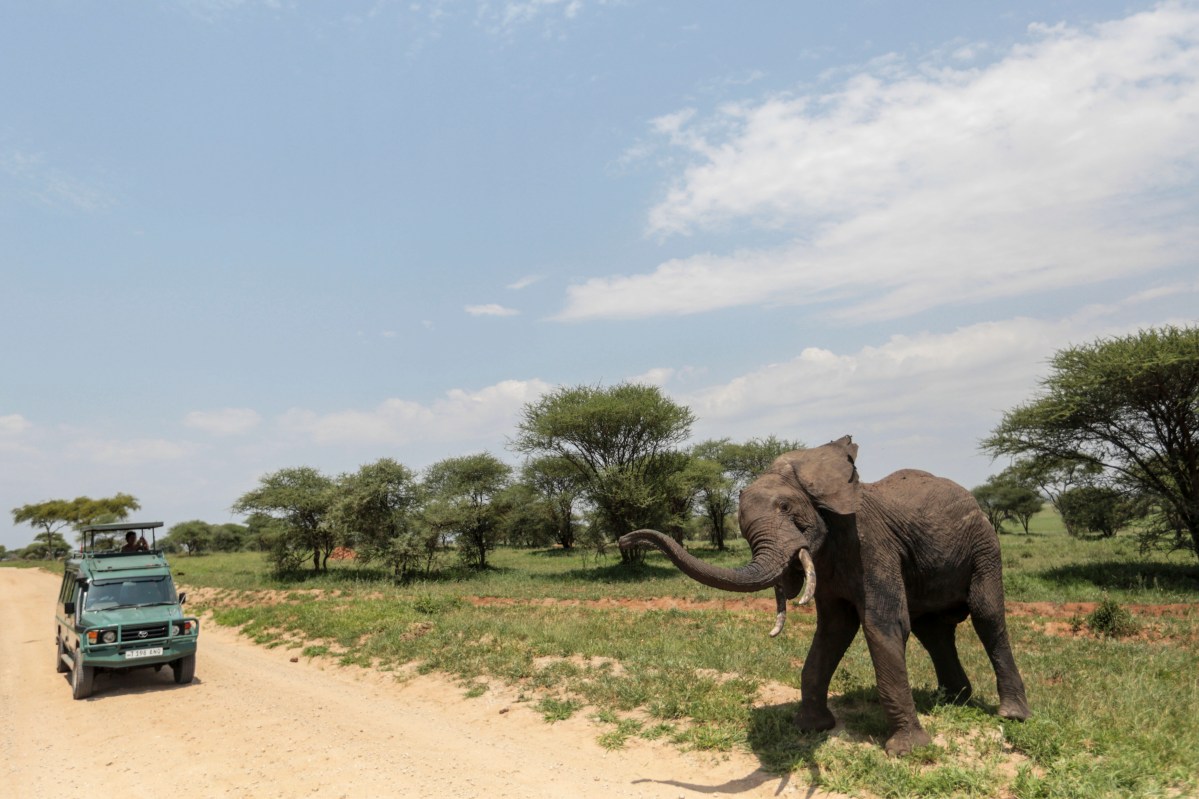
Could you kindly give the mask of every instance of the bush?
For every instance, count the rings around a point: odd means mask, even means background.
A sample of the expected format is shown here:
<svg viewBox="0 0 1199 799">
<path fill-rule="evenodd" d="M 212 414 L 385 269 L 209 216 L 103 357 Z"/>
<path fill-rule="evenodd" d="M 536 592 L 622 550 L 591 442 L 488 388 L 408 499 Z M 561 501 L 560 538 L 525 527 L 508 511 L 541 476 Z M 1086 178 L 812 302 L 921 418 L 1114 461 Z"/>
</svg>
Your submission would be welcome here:
<svg viewBox="0 0 1199 799">
<path fill-rule="evenodd" d="M 1086 617 L 1086 627 L 1100 637 L 1120 638 L 1137 633 L 1138 625 L 1130 612 L 1113 599 L 1104 599 L 1095 610 Z"/>
</svg>

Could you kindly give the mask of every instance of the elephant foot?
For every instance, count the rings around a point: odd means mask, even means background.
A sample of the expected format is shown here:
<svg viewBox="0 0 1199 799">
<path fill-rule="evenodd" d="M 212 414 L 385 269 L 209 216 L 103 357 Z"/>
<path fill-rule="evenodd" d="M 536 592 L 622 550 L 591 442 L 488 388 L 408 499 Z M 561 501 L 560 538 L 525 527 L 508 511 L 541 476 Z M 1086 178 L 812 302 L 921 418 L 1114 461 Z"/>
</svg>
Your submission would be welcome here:
<svg viewBox="0 0 1199 799">
<path fill-rule="evenodd" d="M 956 705 L 966 705 L 972 697 L 972 688 L 968 683 L 964 686 L 939 686 L 938 691 L 946 702 Z"/>
<path fill-rule="evenodd" d="M 928 745 L 932 743 L 931 737 L 922 727 L 918 726 L 895 732 L 887 741 L 885 745 L 885 751 L 890 756 L 896 757 L 906 755 L 916 748 Z"/>
<path fill-rule="evenodd" d="M 1001 700 L 998 712 L 999 716 L 1003 718 L 1022 721 L 1030 718 L 1032 714 L 1025 699 L 1023 697 L 1014 699 L 1006 698 Z"/>
<path fill-rule="evenodd" d="M 813 732 L 826 731 L 834 728 L 836 724 L 836 718 L 827 708 L 813 709 L 801 707 L 794 717 L 794 723 L 799 730 L 806 732 Z"/>
</svg>

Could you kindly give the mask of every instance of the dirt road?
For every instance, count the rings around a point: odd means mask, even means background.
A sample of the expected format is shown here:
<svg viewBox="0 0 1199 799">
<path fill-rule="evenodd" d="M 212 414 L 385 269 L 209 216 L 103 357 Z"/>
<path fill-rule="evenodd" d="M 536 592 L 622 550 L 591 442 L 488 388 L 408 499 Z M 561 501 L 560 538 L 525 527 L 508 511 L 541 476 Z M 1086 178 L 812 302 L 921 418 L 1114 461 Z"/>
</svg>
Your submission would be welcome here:
<svg viewBox="0 0 1199 799">
<path fill-rule="evenodd" d="M 195 682 L 175 686 L 169 669 L 98 676 L 94 697 L 73 701 L 66 678 L 53 670 L 53 603 L 59 579 L 39 570 L 0 569 L 0 794 L 18 797 L 179 795 L 197 797 L 494 797 L 608 799 L 614 797 L 811 796 L 806 787 L 759 771 L 754 757 L 680 754 L 664 744 L 637 740 L 620 752 L 606 752 L 596 742 L 597 729 L 583 717 L 551 725 L 511 695 L 495 689 L 476 699 L 463 699 L 461 689 L 439 678 L 418 677 L 406 682 L 365 670 L 291 661 L 296 651 L 262 649 L 211 622 L 202 626 Z"/>
</svg>

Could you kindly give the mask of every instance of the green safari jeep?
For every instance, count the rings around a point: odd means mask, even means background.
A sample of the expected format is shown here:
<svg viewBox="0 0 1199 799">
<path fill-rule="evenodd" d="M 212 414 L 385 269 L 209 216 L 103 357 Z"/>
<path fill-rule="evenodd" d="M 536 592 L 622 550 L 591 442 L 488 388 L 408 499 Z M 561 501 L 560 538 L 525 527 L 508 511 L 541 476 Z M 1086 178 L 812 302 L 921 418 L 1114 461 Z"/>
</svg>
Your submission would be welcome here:
<svg viewBox="0 0 1199 799">
<path fill-rule="evenodd" d="M 67 560 L 56 608 L 56 671 L 69 674 L 74 699 L 84 699 L 92 694 L 95 676 L 98 671 L 153 667 L 156 671 L 170 663 L 176 684 L 190 683 L 194 676 L 199 621 L 182 613 L 187 594 L 177 594 L 169 566 L 162 551 L 144 541 L 146 533 L 162 526 L 162 522 L 122 523 L 83 526 L 84 546 Z M 115 535 L 117 543 L 97 546 L 97 541 L 112 540 Z"/>
</svg>

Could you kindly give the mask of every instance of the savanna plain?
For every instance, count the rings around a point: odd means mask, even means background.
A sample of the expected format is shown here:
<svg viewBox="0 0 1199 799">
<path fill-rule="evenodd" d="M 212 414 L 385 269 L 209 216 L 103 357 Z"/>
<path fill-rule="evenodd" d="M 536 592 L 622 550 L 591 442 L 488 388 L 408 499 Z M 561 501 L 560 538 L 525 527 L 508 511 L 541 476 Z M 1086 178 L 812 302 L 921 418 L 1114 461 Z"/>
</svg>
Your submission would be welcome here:
<svg viewBox="0 0 1199 799">
<path fill-rule="evenodd" d="M 251 552 L 171 557 L 178 583 L 189 592 L 189 609 L 269 649 L 286 651 L 299 660 L 362 668 L 403 681 L 415 674 L 442 674 L 468 702 L 503 690 L 543 718 L 545 724 L 585 720 L 601 748 L 615 754 L 654 742 L 717 758 L 749 754 L 765 771 L 787 775 L 790 784 L 861 797 L 1199 797 L 1199 568 L 1192 553 L 1142 555 L 1130 532 L 1099 540 L 1067 537 L 1056 514 L 1048 510 L 1035 516 L 1028 532 L 1002 534 L 1009 631 L 1035 716 L 1027 722 L 999 719 L 993 676 L 981 645 L 968 623 L 958 627 L 958 647 L 976 692 L 965 707 L 940 701 L 930 660 L 913 638 L 907 660 L 920 718 L 935 742 L 901 758 L 888 758 L 880 747 L 887 729 L 865 643 L 859 634 L 834 677 L 831 705 L 840 722 L 831 733 L 803 734 L 791 724 L 799 699 L 799 675 L 816 619 L 809 609 L 793 609 L 783 635 L 769 638 L 774 603 L 770 594 L 731 595 L 694 583 L 654 552 L 637 568 L 619 565 L 619 556 L 552 549 L 498 549 L 485 572 L 446 570 L 431 578 L 396 585 L 387 574 L 351 560 L 331 561 L 328 573 L 277 576 L 263 554 Z M 749 557 L 743 540 L 723 552 L 690 543 L 697 555 L 721 565 L 738 566 Z"/>
</svg>

